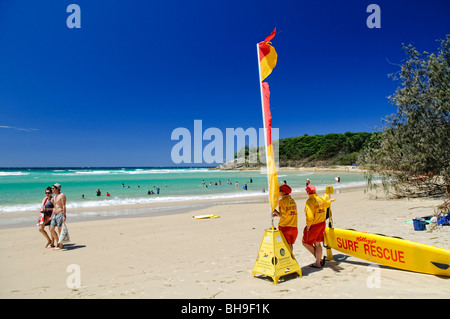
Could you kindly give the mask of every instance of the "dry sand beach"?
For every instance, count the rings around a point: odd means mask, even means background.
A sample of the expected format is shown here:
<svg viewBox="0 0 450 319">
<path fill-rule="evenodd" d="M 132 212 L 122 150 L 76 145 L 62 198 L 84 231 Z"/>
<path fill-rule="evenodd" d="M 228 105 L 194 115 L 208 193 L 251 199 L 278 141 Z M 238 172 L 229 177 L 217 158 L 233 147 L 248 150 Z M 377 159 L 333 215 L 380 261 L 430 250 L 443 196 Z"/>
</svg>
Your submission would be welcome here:
<svg viewBox="0 0 450 319">
<path fill-rule="evenodd" d="M 260 277 L 252 278 L 252 271 L 265 229 L 271 227 L 267 203 L 234 203 L 211 206 L 205 209 L 164 216 L 110 219 L 76 222 L 71 223 L 69 210 L 67 223 L 72 240 L 63 251 L 54 251 L 44 248 L 45 240 L 35 227 L 0 229 L 1 298 L 219 298 L 250 298 L 254 299 L 297 298 L 450 298 L 450 278 L 446 278 L 404 271 L 381 266 L 381 279 L 379 288 L 368 288 L 369 262 L 351 257 L 339 262 L 327 262 L 323 269 L 308 268 L 314 258 L 301 246 L 301 234 L 294 246 L 294 253 L 303 272 L 303 278 L 292 275 L 281 278 L 278 284 L 274 285 L 271 279 Z M 345 189 L 334 195 L 337 199 L 333 204 L 334 227 L 347 228 L 402 237 L 406 239 L 450 249 L 450 227 L 442 227 L 432 232 L 414 231 L 412 225 L 403 222 L 419 216 L 431 215 L 436 205 L 442 203 L 441 199 L 386 200 L 382 193 L 366 192 L 360 189 Z M 78 265 L 80 271 L 81 285 L 78 289 L 68 287 L 67 280 L 72 274 L 70 265 Z M 300 235 L 305 224 L 303 210 L 306 197 L 302 194 L 293 194 L 298 206 Z M 194 220 L 192 215 L 212 214 L 220 215 L 218 219 Z M 335 255 L 343 257 L 341 253 L 334 251 Z"/>
</svg>

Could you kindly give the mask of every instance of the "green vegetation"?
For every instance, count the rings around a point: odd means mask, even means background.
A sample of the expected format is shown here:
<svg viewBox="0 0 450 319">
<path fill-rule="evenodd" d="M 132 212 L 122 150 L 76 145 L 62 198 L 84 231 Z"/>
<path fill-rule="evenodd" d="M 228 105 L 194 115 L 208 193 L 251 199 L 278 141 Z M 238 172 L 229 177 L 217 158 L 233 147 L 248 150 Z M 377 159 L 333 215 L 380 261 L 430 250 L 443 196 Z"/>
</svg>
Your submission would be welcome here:
<svg viewBox="0 0 450 319">
<path fill-rule="evenodd" d="M 380 133 L 364 133 L 366 132 L 357 133 L 347 132 L 343 134 L 333 133 L 323 135 L 303 136 L 287 138 L 274 141 L 275 154 L 277 154 L 277 146 L 279 151 L 279 167 L 286 167 L 290 166 L 295 167 L 327 166 L 340 165 L 350 165 L 357 164 L 358 157 L 361 153 L 376 137 Z M 223 169 L 227 168 L 231 169 L 244 167 L 249 168 L 262 166 L 263 164 L 259 161 L 260 157 L 259 152 L 264 156 L 265 146 L 256 149 L 246 146 L 235 154 L 235 158 L 242 158 L 245 160 L 220 166 Z"/>
<path fill-rule="evenodd" d="M 279 152 L 280 166 L 320 166 L 343 165 L 348 165 L 357 164 L 357 159 L 360 152 L 365 148 L 376 133 L 364 133 L 366 132 L 357 133 L 347 132 L 343 134 L 333 133 L 322 135 L 304 136 L 282 139 L 279 142 Z"/>
</svg>

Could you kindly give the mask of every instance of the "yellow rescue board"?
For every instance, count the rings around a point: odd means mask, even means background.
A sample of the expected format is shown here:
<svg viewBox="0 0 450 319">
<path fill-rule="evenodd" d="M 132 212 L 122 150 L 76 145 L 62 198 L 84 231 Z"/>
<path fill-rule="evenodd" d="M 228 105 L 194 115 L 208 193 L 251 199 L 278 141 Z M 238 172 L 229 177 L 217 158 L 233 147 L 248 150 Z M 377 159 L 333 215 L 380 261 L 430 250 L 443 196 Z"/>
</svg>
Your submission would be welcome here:
<svg viewBox="0 0 450 319">
<path fill-rule="evenodd" d="M 193 216 L 193 218 L 198 219 L 205 219 L 213 218 L 217 218 L 221 217 L 213 214 L 208 214 L 210 215 L 203 215 Z"/>
<path fill-rule="evenodd" d="M 396 268 L 417 272 L 435 275 L 450 276 L 450 250 L 393 237 L 351 230 L 332 228 L 325 228 L 325 245 L 334 249 L 352 256 L 380 264 Z"/>
</svg>

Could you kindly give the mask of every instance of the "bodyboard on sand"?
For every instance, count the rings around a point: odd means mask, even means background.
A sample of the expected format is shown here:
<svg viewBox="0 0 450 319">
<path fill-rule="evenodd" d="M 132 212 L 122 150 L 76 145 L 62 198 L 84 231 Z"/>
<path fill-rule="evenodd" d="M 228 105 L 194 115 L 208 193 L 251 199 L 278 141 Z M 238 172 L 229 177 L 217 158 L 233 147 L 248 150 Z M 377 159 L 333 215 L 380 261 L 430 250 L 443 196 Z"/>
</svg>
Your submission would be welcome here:
<svg viewBox="0 0 450 319">
<path fill-rule="evenodd" d="M 435 275 L 450 276 L 450 250 L 402 239 L 397 237 L 390 237 L 382 235 L 356 231 L 354 230 L 331 228 L 327 227 L 324 232 L 325 238 L 325 244 L 331 248 L 349 255 L 376 263 L 405 270 Z"/>
<path fill-rule="evenodd" d="M 209 214 L 207 215 L 203 215 L 193 216 L 193 218 L 198 219 L 206 219 L 217 218 L 221 217 L 214 214 Z"/>
</svg>

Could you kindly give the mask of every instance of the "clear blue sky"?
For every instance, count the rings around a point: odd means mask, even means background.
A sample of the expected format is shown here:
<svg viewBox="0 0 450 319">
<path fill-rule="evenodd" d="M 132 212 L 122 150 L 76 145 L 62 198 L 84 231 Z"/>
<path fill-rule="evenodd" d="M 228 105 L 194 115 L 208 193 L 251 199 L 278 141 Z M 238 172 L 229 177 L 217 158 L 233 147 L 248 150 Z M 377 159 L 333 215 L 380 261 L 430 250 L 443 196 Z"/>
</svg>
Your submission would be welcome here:
<svg viewBox="0 0 450 319">
<path fill-rule="evenodd" d="M 263 40 L 276 26 L 278 33 L 272 42 L 278 53 L 278 64 L 267 80 L 270 86 L 273 127 L 279 127 L 281 138 L 303 135 L 371 131 L 382 125 L 381 119 L 396 111 L 387 98 L 399 84 L 386 76 L 399 70 L 399 66 L 405 58 L 401 43 L 412 44 L 420 51 L 434 51 L 438 46 L 437 40 L 450 33 L 450 4 L 449 0 L 397 1 L 362 0 L 324 1 L 276 0 L 178 1 L 108 1 L 74 0 L 23 1 L 2 0 L 0 4 L 0 167 L 79 166 L 173 166 L 170 155 L 171 149 L 178 141 L 171 141 L 171 132 L 179 126 L 193 131 L 194 119 L 203 120 L 203 130 L 213 126 L 220 129 L 262 127 L 262 120 L 256 51 L 256 43 Z M 68 29 L 66 7 L 73 2 L 81 7 L 81 29 Z M 366 7 L 373 2 L 381 7 L 381 29 L 368 29 Z"/>
</svg>

